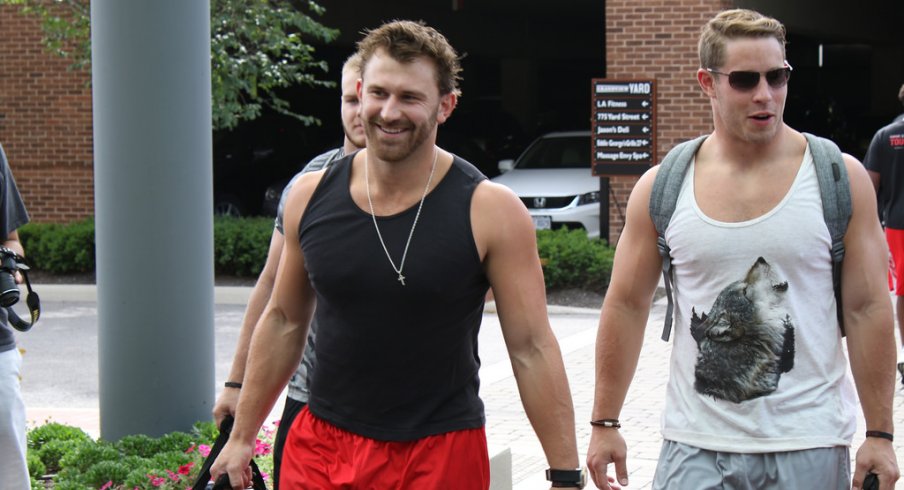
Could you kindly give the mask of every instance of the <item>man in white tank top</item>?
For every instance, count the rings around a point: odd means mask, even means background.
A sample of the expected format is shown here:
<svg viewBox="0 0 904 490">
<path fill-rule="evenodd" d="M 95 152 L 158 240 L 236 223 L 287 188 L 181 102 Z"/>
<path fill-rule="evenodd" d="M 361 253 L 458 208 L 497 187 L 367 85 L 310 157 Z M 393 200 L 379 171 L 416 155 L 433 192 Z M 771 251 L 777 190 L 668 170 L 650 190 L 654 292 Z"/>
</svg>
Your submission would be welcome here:
<svg viewBox="0 0 904 490">
<path fill-rule="evenodd" d="M 785 59 L 785 32 L 782 23 L 749 10 L 728 10 L 709 20 L 700 37 L 697 79 L 712 108 L 714 131 L 702 144 L 690 166 L 665 236 L 671 248 L 675 295 L 675 330 L 662 430 L 664 441 L 654 481 L 654 489 L 861 488 L 867 473 L 877 473 L 882 490 L 893 488 L 899 472 L 893 447 L 892 403 L 895 375 L 894 323 L 886 288 L 887 249 L 877 217 L 875 195 L 866 172 L 854 157 L 843 155 L 851 186 L 853 214 L 844 241 L 842 300 L 848 351 L 855 389 L 848 377 L 832 286 L 831 239 L 823 219 L 819 187 L 805 136 L 782 123 L 791 67 Z M 617 248 L 611 282 L 602 310 L 597 343 L 597 373 L 588 466 L 596 486 L 608 490 L 607 468 L 613 462 L 617 482 L 628 484 L 627 445 L 618 431 L 618 418 L 638 360 L 646 324 L 662 263 L 649 204 L 657 167 L 640 178 L 628 202 L 626 223 Z M 855 428 L 856 392 L 866 418 L 867 439 L 857 452 L 855 471 L 851 474 L 849 448 Z"/>
</svg>

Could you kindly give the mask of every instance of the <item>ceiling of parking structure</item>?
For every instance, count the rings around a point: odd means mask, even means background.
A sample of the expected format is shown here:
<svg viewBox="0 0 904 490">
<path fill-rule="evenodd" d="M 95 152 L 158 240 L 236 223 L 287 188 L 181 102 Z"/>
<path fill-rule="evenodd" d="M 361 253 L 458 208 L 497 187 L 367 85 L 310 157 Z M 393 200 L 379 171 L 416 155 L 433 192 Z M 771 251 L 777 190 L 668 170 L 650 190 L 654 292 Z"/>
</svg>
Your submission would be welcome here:
<svg viewBox="0 0 904 490">
<path fill-rule="evenodd" d="M 900 30 L 904 24 L 904 0 L 794 0 L 736 0 L 737 7 L 753 9 L 777 18 L 785 24 L 789 32 L 811 37 L 819 37 L 831 42 L 842 42 L 899 45 L 904 45 L 904 38 L 900 34 Z"/>
<path fill-rule="evenodd" d="M 602 61 L 605 39 L 605 4 L 603 0 L 569 0 L 562 2 L 531 0 L 388 0 L 377 2 L 362 2 L 358 0 L 318 0 L 328 10 L 321 20 L 326 25 L 339 28 L 342 33 L 338 43 L 351 45 L 361 38 L 363 29 L 378 27 L 383 22 L 395 19 L 422 20 L 441 31 L 460 52 L 492 56 L 517 57 L 548 57 L 577 58 L 592 55 Z"/>
</svg>

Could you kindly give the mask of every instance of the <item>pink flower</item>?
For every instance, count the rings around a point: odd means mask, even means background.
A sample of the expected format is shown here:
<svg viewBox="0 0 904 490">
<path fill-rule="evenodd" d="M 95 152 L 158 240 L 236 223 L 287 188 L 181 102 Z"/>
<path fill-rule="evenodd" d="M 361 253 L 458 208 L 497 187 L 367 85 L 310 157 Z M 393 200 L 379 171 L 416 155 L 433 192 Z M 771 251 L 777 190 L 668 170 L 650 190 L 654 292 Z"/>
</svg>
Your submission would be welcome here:
<svg viewBox="0 0 904 490">
<path fill-rule="evenodd" d="M 259 439 L 257 439 L 255 445 L 254 456 L 262 456 L 267 455 L 271 453 L 272 449 L 271 445 L 262 441 Z"/>
<path fill-rule="evenodd" d="M 113 483 L 112 480 L 110 480 L 101 487 L 100 488 L 99 490 L 106 490 L 112 487 Z"/>
<path fill-rule="evenodd" d="M 189 454 L 194 451 L 194 450 L 196 447 L 195 443 L 194 445 L 193 443 L 186 451 L 185 449 L 185 454 Z"/>
<path fill-rule="evenodd" d="M 167 469 L 166 471 L 169 477 L 172 481 L 178 481 L 182 478 L 181 477 L 180 475 L 172 471 Z"/>
<path fill-rule="evenodd" d="M 190 471 L 194 464 L 193 462 L 190 462 L 184 465 L 183 465 L 178 469 L 178 473 L 182 475 L 189 475 Z"/>
<path fill-rule="evenodd" d="M 153 474 L 147 474 L 147 476 L 150 480 L 151 485 L 155 487 L 159 487 L 165 484 L 166 483 L 166 479 L 162 477 L 159 477 Z"/>
<path fill-rule="evenodd" d="M 274 420 L 272 423 L 273 425 L 278 427 L 280 424 L 281 420 Z"/>
<path fill-rule="evenodd" d="M 209 455 L 211 448 L 210 446 L 203 444 L 202 444 L 198 446 L 199 453 L 205 458 Z"/>
</svg>

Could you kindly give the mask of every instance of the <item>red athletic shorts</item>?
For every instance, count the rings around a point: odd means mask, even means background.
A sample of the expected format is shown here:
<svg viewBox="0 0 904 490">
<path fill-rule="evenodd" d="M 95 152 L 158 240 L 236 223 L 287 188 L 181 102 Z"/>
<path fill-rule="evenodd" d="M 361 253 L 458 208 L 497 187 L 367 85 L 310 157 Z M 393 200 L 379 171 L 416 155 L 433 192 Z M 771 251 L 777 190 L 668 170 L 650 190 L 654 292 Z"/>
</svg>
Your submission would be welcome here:
<svg viewBox="0 0 904 490">
<path fill-rule="evenodd" d="M 341 429 L 315 416 L 305 407 L 293 423 L 285 444 L 281 466 L 279 487 L 284 490 L 331 490 L 335 489 L 364 490 L 484 490 L 489 488 L 489 459 L 484 428 L 455 431 L 406 442 L 392 442 L 370 439 Z"/>
<path fill-rule="evenodd" d="M 896 229 L 886 228 L 886 237 L 890 252 L 889 275 L 889 289 L 895 291 L 896 296 L 904 296 L 904 230 Z"/>
</svg>

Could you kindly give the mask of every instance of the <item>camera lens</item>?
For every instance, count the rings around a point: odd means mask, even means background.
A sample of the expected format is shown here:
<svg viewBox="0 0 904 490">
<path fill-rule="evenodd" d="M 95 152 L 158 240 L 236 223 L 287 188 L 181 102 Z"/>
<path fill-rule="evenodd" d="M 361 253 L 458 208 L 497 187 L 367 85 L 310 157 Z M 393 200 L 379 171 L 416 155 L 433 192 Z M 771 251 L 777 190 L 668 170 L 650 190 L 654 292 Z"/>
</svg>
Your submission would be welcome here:
<svg viewBox="0 0 904 490">
<path fill-rule="evenodd" d="M 13 287 L 9 289 L 5 287 L 0 294 L 0 306 L 4 307 L 8 307 L 13 305 L 17 303 L 19 299 L 20 292 L 17 286 L 13 282 Z M 0 283 L 4 283 L 7 281 L 0 280 Z"/>
</svg>

